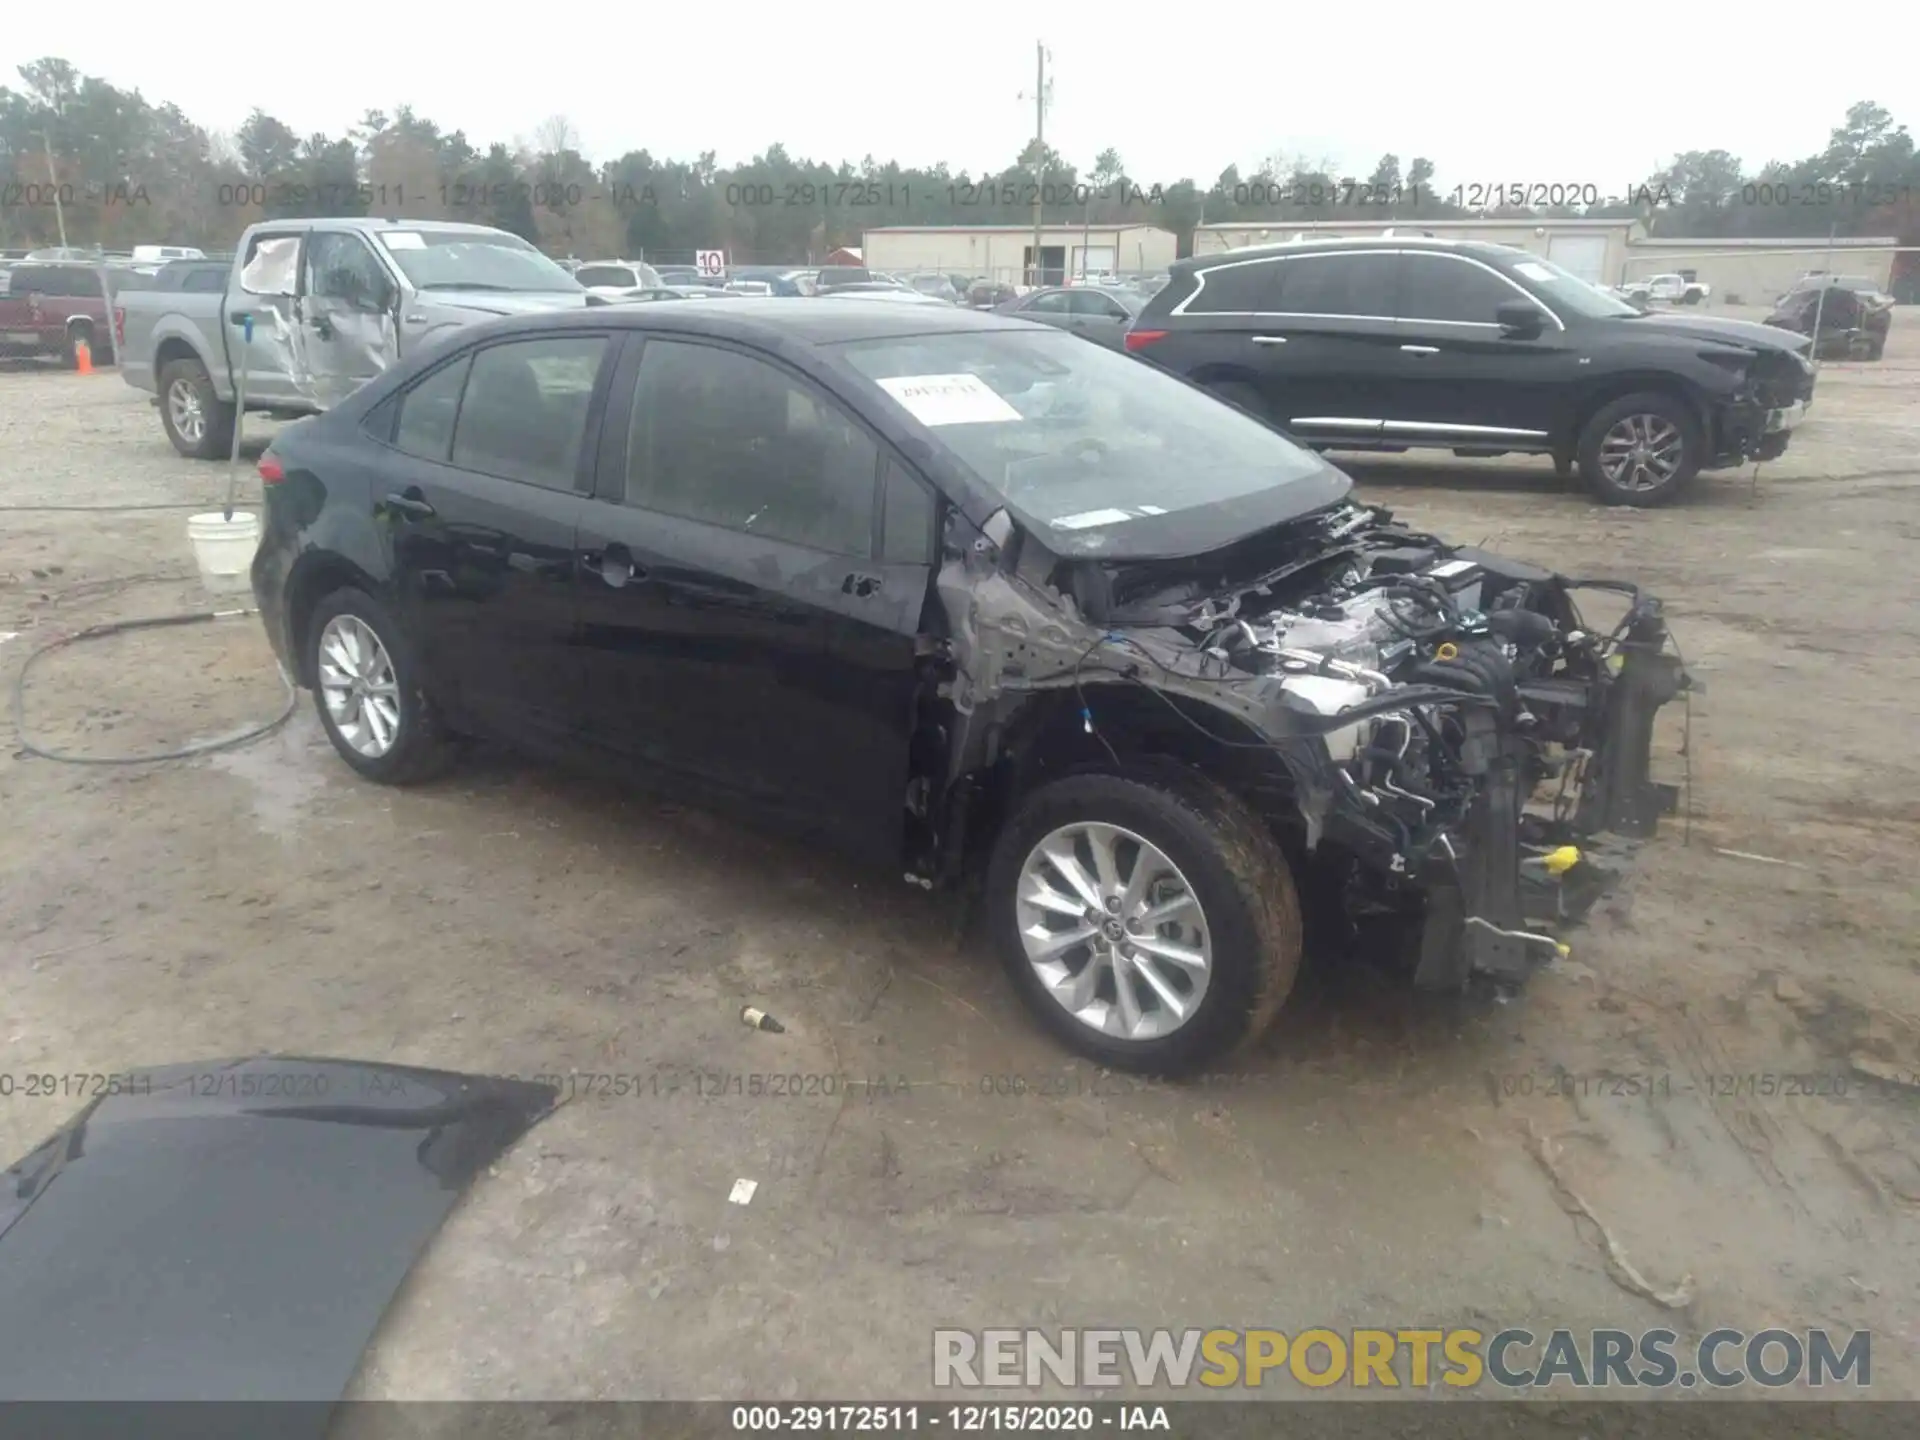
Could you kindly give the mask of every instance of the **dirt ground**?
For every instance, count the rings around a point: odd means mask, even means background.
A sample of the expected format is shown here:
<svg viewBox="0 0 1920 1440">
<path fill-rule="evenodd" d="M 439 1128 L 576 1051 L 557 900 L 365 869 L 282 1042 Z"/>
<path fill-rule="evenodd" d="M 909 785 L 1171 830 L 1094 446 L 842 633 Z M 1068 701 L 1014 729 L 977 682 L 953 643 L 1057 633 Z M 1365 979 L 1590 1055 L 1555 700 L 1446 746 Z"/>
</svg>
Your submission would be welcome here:
<svg viewBox="0 0 1920 1440">
<path fill-rule="evenodd" d="M 1231 1073 L 1182 1087 L 1118 1079 L 1065 1056 L 1027 1019 L 994 963 L 930 897 L 700 813 L 487 752 L 433 787 L 401 792 L 361 783 L 331 754 L 308 705 L 266 742 L 197 762 L 99 769 L 0 754 L 0 1070 L 76 1073 L 255 1052 L 327 1054 L 487 1072 L 642 1076 L 640 1095 L 572 1099 L 475 1184 L 400 1292 L 354 1391 L 369 1398 L 913 1397 L 929 1393 L 933 1326 L 1615 1326 L 1871 1328 L 1876 1395 L 1920 1397 L 1920 1093 L 1907 1084 L 1920 1069 L 1920 579 L 1920 316 L 1902 310 L 1884 363 L 1825 367 L 1811 417 L 1782 462 L 1704 477 L 1691 504 L 1658 513 L 1602 510 L 1541 462 L 1354 464 L 1364 494 L 1432 529 L 1575 572 L 1630 575 L 1666 597 L 1686 659 L 1708 688 L 1691 703 L 1691 823 L 1672 822 L 1636 877 L 1516 1003 L 1476 1013 L 1406 996 L 1363 974 L 1312 972 L 1261 1049 Z M 15 364 L 0 371 L 0 634 L 0 677 L 10 681 L 33 646 L 86 623 L 202 607 L 180 509 L 72 512 L 18 506 L 175 506 L 220 495 L 225 470 L 176 458 L 147 403 L 118 380 Z M 283 694 L 256 620 L 117 637 L 53 655 L 35 671 L 26 710 L 37 739 L 98 755 L 186 742 L 272 715 Z M 0 1102 L 0 1150 L 20 1156 L 78 1107 L 19 1095 Z M 1654 1288 L 1691 1284 L 1678 1310 L 1631 1293 L 1566 1192 L 1577 1192 Z M 1680 706 L 1660 734 L 1665 779 L 1682 778 Z M 747 1093 L 760 1075 L 803 1076 L 797 1097 Z M 784 1035 L 744 1028 L 743 1003 L 780 1017 Z M 759 1182 L 750 1206 L 727 1203 L 736 1178 Z"/>
</svg>

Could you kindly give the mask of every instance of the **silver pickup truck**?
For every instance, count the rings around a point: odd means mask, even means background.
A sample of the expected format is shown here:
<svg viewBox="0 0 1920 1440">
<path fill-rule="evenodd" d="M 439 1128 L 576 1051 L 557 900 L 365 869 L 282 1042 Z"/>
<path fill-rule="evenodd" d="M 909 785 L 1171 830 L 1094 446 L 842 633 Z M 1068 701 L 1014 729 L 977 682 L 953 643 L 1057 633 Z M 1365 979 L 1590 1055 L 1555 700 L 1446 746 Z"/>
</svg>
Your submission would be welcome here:
<svg viewBox="0 0 1920 1440">
<path fill-rule="evenodd" d="M 114 320 L 121 374 L 128 384 L 154 395 L 167 436 L 182 456 L 220 459 L 230 453 L 238 395 L 247 410 L 290 416 L 324 411 L 397 360 L 462 327 L 502 315 L 603 303 L 523 238 L 490 227 L 442 221 L 343 218 L 286 220 L 253 225 L 243 234 L 222 289 L 162 288 L 125 293 L 115 299 Z"/>
</svg>

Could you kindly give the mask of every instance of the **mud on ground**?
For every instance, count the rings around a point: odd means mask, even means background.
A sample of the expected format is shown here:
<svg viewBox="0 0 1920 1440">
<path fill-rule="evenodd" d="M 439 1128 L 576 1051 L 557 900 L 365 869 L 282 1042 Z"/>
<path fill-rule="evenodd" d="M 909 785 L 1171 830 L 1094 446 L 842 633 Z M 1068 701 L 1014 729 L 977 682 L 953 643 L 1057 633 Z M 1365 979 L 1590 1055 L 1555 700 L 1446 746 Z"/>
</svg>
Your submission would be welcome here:
<svg viewBox="0 0 1920 1440">
<path fill-rule="evenodd" d="M 1360 973 L 1311 973 L 1258 1053 L 1230 1074 L 1183 1087 L 1118 1080 L 1064 1056 L 1027 1020 L 992 962 L 931 899 L 701 813 L 487 753 L 433 787 L 395 792 L 359 782 L 334 758 L 308 708 L 267 743 L 195 763 L 103 770 L 0 755 L 0 1071 L 80 1073 L 249 1052 L 323 1053 L 481 1071 L 637 1075 L 640 1094 L 574 1097 L 475 1185 L 401 1293 L 364 1365 L 357 1394 L 430 1398 L 915 1396 L 927 1392 L 934 1325 L 1462 1325 L 1872 1328 L 1878 1395 L 1919 1395 L 1920 1170 L 1920 772 L 1912 722 L 1920 685 L 1920 327 L 1902 310 L 1886 362 L 1825 369 L 1812 416 L 1783 462 L 1705 477 L 1692 504 L 1651 514 L 1596 508 L 1539 462 L 1355 464 L 1364 493 L 1427 527 L 1568 570 L 1634 576 L 1667 599 L 1686 659 L 1708 688 L 1691 702 L 1691 814 L 1645 852 L 1641 871 L 1516 1004 L 1471 1014 L 1401 994 Z M 116 637 L 49 658 L 29 690 L 29 722 L 42 740 L 100 754 L 182 742 L 272 714 L 282 692 L 256 623 Z M 0 374 L 0 505 L 160 505 L 218 497 L 224 471 L 174 457 L 151 410 L 117 379 L 14 366 Z M 200 606 L 181 510 L 89 513 L 1 510 L 0 677 L 11 680 L 31 646 L 80 624 Z M 78 1106 L 18 1095 L 0 1101 L 0 1142 L 18 1157 Z M 1633 1292 L 1600 1227 L 1653 1290 L 1688 1289 L 1675 1310 Z M 1665 778 L 1682 779 L 1680 706 L 1661 732 Z M 781 1017 L 784 1035 L 744 1029 L 744 1002 Z M 750 1094 L 753 1075 L 800 1076 L 790 1095 Z M 759 1182 L 749 1207 L 726 1202 L 740 1177 Z"/>
</svg>

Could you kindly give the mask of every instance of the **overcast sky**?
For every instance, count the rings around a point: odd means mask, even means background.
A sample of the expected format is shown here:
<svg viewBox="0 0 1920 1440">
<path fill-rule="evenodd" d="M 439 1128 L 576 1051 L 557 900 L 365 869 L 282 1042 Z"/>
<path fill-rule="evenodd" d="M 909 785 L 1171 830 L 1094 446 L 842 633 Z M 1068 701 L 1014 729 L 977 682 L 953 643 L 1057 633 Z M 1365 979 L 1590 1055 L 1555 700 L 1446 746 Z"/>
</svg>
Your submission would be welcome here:
<svg viewBox="0 0 1920 1440">
<path fill-rule="evenodd" d="M 568 115 L 596 162 L 637 147 L 677 159 L 713 149 L 725 166 L 779 141 L 795 156 L 834 162 L 866 156 L 979 171 L 1009 164 L 1033 133 L 1034 42 L 1048 44 L 1054 85 L 1046 138 L 1085 172 L 1101 148 L 1117 148 L 1136 179 L 1209 181 L 1231 162 L 1248 172 L 1269 154 L 1304 155 L 1364 176 L 1383 152 L 1432 158 L 1442 189 L 1465 182 L 1594 183 L 1606 194 L 1643 178 L 1679 149 L 1726 147 L 1753 167 L 1819 150 L 1852 101 L 1875 98 L 1913 125 L 1875 66 L 1793 66 L 1790 83 L 1768 85 L 1765 105 L 1739 102 L 1741 78 L 1777 74 L 1783 33 L 1774 23 L 1734 23 L 1725 8 L 1687 0 L 1613 3 L 1584 21 L 1543 6 L 1498 9 L 1247 6 L 1244 21 L 1231 6 L 1056 8 L 982 0 L 948 6 L 637 7 L 583 0 L 557 7 L 327 5 L 311 11 L 193 11 L 202 24 L 148 3 L 97 0 L 81 9 L 22 3 L 0 29 L 0 83 L 14 84 L 17 64 L 51 54 L 156 101 L 172 101 L 208 128 L 230 130 L 258 105 L 302 132 L 340 133 L 367 109 L 401 103 L 478 143 L 529 137 L 547 115 Z M 1725 84 L 1685 78 L 1696 70 L 1729 76 Z"/>
</svg>

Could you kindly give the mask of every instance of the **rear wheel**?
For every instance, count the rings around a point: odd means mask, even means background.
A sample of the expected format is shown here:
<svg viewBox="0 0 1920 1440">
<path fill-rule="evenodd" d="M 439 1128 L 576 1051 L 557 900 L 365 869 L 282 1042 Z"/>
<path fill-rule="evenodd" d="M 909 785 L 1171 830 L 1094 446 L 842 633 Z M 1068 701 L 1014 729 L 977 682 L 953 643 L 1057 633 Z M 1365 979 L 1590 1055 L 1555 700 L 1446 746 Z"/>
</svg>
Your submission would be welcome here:
<svg viewBox="0 0 1920 1440">
<path fill-rule="evenodd" d="M 1680 400 L 1663 394 L 1650 392 L 1627 395 L 1604 406 L 1583 427 L 1576 455 L 1586 485 L 1602 503 L 1640 507 L 1655 507 L 1674 500 L 1696 476 L 1703 458 L 1704 440 L 1700 424 Z"/>
<path fill-rule="evenodd" d="M 171 442 L 182 456 L 199 459 L 227 458 L 231 449 L 235 419 L 233 404 L 219 401 L 206 368 L 196 359 L 178 359 L 161 366 L 158 379 L 162 423 Z"/>
<path fill-rule="evenodd" d="M 1292 987 L 1302 948 L 1299 906 L 1290 868 L 1270 832 L 1235 798 L 1196 776 L 1147 782 L 1093 773 L 1054 782 L 1028 794 L 996 839 L 987 878 L 990 925 L 1010 976 L 1033 1012 L 1063 1043 L 1107 1066 L 1151 1073 L 1180 1073 L 1217 1060 L 1264 1031 Z"/>
<path fill-rule="evenodd" d="M 311 678 L 319 717 L 334 748 L 348 764 L 365 777 L 388 784 L 407 784 L 426 779 L 444 769 L 454 753 L 435 706 L 425 692 L 413 650 L 399 624 L 379 601 L 362 590 L 347 587 L 321 598 L 308 624 L 304 672 Z"/>
</svg>

